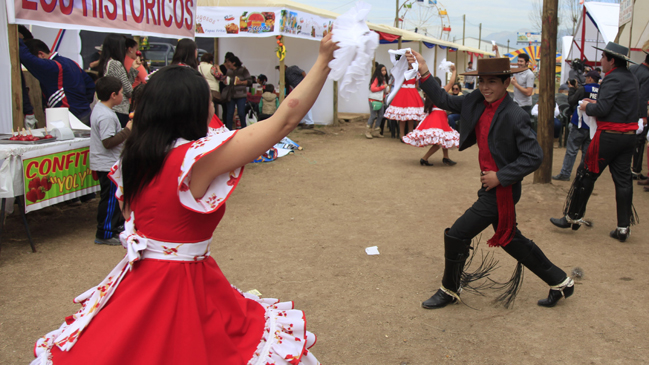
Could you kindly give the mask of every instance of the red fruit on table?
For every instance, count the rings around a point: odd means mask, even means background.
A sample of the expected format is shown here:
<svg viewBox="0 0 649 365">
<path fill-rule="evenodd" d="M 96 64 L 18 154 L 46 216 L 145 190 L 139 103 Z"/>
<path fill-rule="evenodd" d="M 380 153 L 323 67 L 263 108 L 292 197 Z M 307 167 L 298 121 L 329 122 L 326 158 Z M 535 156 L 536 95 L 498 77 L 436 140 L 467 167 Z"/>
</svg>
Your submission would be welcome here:
<svg viewBox="0 0 649 365">
<path fill-rule="evenodd" d="M 51 189 L 52 185 L 52 184 L 51 180 L 49 176 L 43 176 L 40 181 L 40 186 L 45 190 L 43 191 L 48 191 Z"/>
<path fill-rule="evenodd" d="M 50 139 L 54 138 L 52 135 L 48 134 L 47 134 L 42 138 L 46 139 Z"/>
<path fill-rule="evenodd" d="M 29 181 L 28 188 L 30 190 L 33 188 L 37 189 L 38 188 L 41 186 L 41 179 L 37 177 Z"/>
<path fill-rule="evenodd" d="M 20 140 L 20 136 L 19 135 L 15 135 L 11 137 L 10 136 L 9 140 L 16 141 Z"/>
<path fill-rule="evenodd" d="M 46 194 L 45 189 L 44 191 L 43 187 L 39 187 L 41 188 L 36 189 L 37 196 L 37 200 L 40 200 L 44 198 Z"/>
<path fill-rule="evenodd" d="M 31 202 L 35 202 L 38 200 L 38 196 L 37 189 L 35 188 L 31 188 L 29 191 L 25 196 L 27 200 Z"/>
</svg>

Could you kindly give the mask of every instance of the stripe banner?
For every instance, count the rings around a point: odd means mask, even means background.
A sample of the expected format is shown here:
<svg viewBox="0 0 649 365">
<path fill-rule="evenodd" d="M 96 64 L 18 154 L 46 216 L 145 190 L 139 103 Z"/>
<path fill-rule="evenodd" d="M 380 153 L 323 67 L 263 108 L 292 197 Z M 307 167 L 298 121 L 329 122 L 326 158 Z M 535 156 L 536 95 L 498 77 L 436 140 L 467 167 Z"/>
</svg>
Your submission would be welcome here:
<svg viewBox="0 0 649 365">
<path fill-rule="evenodd" d="M 8 21 L 12 24 L 37 25 L 51 28 L 74 29 L 79 29 L 103 32 L 112 32 L 139 35 L 173 38 L 193 38 L 194 34 L 197 0 L 6 0 Z"/>
</svg>

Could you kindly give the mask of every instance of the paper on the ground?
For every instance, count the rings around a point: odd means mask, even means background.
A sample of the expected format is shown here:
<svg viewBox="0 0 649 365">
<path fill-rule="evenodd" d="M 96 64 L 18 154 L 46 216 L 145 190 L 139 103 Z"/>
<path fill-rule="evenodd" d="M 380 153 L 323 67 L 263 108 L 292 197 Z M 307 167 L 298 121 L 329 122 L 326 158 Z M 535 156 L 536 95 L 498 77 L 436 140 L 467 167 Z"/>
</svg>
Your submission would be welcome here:
<svg viewBox="0 0 649 365">
<path fill-rule="evenodd" d="M 416 61 L 412 64 L 412 68 L 408 70 L 408 62 L 405 55 L 412 50 L 409 47 L 404 49 L 396 50 L 388 50 L 390 55 L 390 59 L 394 66 L 391 70 L 391 73 L 394 79 L 394 85 L 387 99 L 386 103 L 389 105 L 400 89 L 404 81 L 414 79 L 418 73 L 418 62 Z M 399 60 L 396 59 L 397 54 L 401 56 Z"/>
<path fill-rule="evenodd" d="M 369 255 L 379 255 L 378 247 L 376 246 L 370 246 L 372 247 L 367 247 L 365 250 L 368 256 Z"/>
<path fill-rule="evenodd" d="M 443 73 L 445 73 L 450 71 L 450 66 L 455 64 L 452 62 L 448 61 L 444 58 L 440 63 L 438 67 L 439 70 Z"/>
<path fill-rule="evenodd" d="M 337 18 L 334 22 L 332 32 L 332 40 L 338 43 L 339 48 L 334 53 L 334 59 L 329 62 L 330 71 L 329 78 L 339 81 L 339 95 L 347 101 L 352 94 L 357 93 L 361 87 L 366 87 L 365 77 L 367 73 L 371 68 L 371 63 L 376 49 L 379 43 L 379 35 L 368 28 L 366 22 L 371 6 L 360 0 L 355 6 Z"/>
<path fill-rule="evenodd" d="M 91 129 L 90 127 L 86 125 L 77 118 L 70 111 L 69 114 L 69 118 L 70 128 L 73 130 L 83 130 L 90 131 Z"/>
</svg>

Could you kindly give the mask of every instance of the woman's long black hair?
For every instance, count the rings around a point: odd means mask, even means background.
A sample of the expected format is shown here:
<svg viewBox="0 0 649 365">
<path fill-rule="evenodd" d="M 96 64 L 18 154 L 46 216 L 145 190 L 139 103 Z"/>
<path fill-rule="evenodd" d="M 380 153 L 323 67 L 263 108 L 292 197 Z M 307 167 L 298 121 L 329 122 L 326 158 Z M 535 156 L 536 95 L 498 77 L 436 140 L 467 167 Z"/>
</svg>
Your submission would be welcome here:
<svg viewBox="0 0 649 365">
<path fill-rule="evenodd" d="M 198 62 L 196 56 L 197 45 L 192 39 L 184 38 L 179 41 L 176 47 L 172 60 L 172 64 L 178 64 L 182 63 L 197 70 L 198 68 Z"/>
<path fill-rule="evenodd" d="M 132 132 L 126 141 L 122 155 L 122 169 L 125 205 L 130 206 L 137 196 L 148 184 L 154 180 L 162 168 L 166 157 L 177 139 L 195 140 L 207 136 L 209 105 L 211 98 L 209 86 L 199 72 L 184 66 L 172 65 L 161 69 L 152 75 L 144 89 L 135 109 Z"/>
<path fill-rule="evenodd" d="M 110 59 L 117 61 L 124 67 L 123 63 L 126 55 L 125 38 L 123 35 L 114 34 L 110 34 L 105 37 L 102 47 L 101 55 L 99 61 L 98 70 L 99 68 L 99 77 L 103 77 L 106 71 L 106 68 Z M 127 73 L 128 75 L 128 70 L 124 69 Z"/>
<path fill-rule="evenodd" d="M 431 99 L 426 95 L 425 94 L 424 105 L 424 112 L 427 113 L 431 113 L 433 109 L 435 106 Z M 437 82 L 440 86 L 441 88 L 441 80 L 439 77 L 435 76 L 433 78 L 435 82 Z"/>
<path fill-rule="evenodd" d="M 384 77 L 381 71 L 385 66 L 381 64 L 376 63 L 375 70 L 370 81 L 370 87 L 376 78 L 378 80 L 377 82 L 377 86 L 380 86 L 386 83 L 387 72 L 387 68 L 386 71 L 386 77 Z"/>
</svg>

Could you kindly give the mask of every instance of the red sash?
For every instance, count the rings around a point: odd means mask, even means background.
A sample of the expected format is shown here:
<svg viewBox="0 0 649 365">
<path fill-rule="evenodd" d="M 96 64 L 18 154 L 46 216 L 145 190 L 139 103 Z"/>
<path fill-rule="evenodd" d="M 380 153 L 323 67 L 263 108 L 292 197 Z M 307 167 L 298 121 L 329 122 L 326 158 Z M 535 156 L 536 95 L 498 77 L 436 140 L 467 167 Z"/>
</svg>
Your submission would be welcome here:
<svg viewBox="0 0 649 365">
<path fill-rule="evenodd" d="M 599 148 L 601 131 L 604 130 L 622 132 L 636 131 L 638 127 L 638 123 L 627 123 L 605 122 L 597 120 L 597 130 L 589 146 L 584 163 L 587 170 L 596 173 L 600 173 L 599 165 L 599 161 L 604 159 L 599 158 Z"/>
<path fill-rule="evenodd" d="M 505 187 L 499 184 L 496 188 L 496 193 L 498 213 L 498 223 L 495 235 L 487 241 L 488 245 L 492 247 L 497 246 L 505 247 L 512 239 L 514 235 L 516 225 L 515 212 L 515 207 L 513 199 L 512 185 Z M 498 107 L 504 99 L 506 95 L 496 102 L 489 104 L 485 101 L 486 107 L 475 128 L 477 142 L 479 149 L 479 163 L 482 171 L 491 171 L 498 172 L 499 170 L 495 161 L 490 151 L 488 143 L 488 134 L 493 118 Z"/>
</svg>

